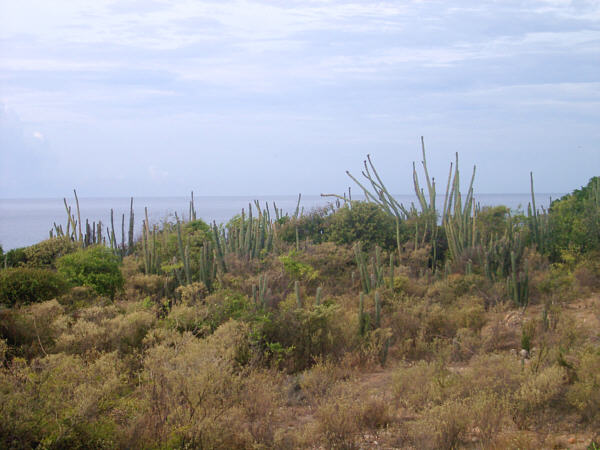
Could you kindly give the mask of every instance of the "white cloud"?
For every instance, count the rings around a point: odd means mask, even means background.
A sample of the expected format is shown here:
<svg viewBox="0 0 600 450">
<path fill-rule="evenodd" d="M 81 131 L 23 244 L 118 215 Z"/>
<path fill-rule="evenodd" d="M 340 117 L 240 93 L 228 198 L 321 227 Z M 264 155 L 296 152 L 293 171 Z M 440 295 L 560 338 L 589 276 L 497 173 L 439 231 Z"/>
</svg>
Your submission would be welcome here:
<svg viewBox="0 0 600 450">
<path fill-rule="evenodd" d="M 33 137 L 38 140 L 43 141 L 44 141 L 45 138 L 43 134 L 42 133 L 38 131 L 34 131 L 33 133 Z"/>
<path fill-rule="evenodd" d="M 153 181 L 163 181 L 168 178 L 169 174 L 169 172 L 154 166 L 149 166 L 148 169 L 148 173 L 150 177 Z"/>
</svg>

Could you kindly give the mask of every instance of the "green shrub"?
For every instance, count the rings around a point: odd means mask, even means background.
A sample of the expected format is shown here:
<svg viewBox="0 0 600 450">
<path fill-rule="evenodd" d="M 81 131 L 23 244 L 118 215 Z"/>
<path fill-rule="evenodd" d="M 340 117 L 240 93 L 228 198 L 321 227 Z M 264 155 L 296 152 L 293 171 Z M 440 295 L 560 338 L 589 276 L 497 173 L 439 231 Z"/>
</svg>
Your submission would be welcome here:
<svg viewBox="0 0 600 450">
<path fill-rule="evenodd" d="M 346 206 L 339 209 L 327 219 L 327 235 L 329 240 L 338 244 L 349 244 L 358 241 L 362 241 L 364 250 L 368 250 L 377 244 L 387 249 L 395 248 L 396 244 L 396 223 L 394 218 L 374 203 L 360 202 L 352 202 L 351 207 Z"/>
<path fill-rule="evenodd" d="M 307 239 L 314 243 L 320 243 L 327 240 L 326 231 L 326 225 L 327 217 L 330 211 L 328 208 L 313 209 L 307 214 L 296 218 L 288 219 L 283 222 L 279 232 L 279 236 L 284 242 L 291 243 L 296 243 L 296 230 L 298 230 L 298 238 L 302 243 Z"/>
<path fill-rule="evenodd" d="M 119 259 L 108 248 L 100 246 L 93 246 L 64 256 L 57 260 L 57 265 L 59 272 L 63 274 L 72 284 L 90 287 L 99 294 L 109 296 L 114 299 L 115 293 L 123 288 L 124 280 L 119 268 Z"/>
<path fill-rule="evenodd" d="M 17 248 L 8 251 L 4 254 L 2 264 L 5 264 L 9 267 L 17 267 L 21 266 L 25 264 L 27 259 L 25 252 L 25 248 Z"/>
<path fill-rule="evenodd" d="M 476 226 L 482 242 L 489 242 L 490 238 L 493 237 L 497 238 L 503 236 L 505 232 L 510 214 L 510 210 L 505 206 L 497 206 L 493 207 L 489 206 L 485 206 L 477 213 Z"/>
<path fill-rule="evenodd" d="M 45 268 L 49 267 L 54 268 L 56 259 L 64 255 L 74 252 L 77 248 L 77 244 L 66 237 L 54 237 L 25 248 L 24 252 L 26 259 L 25 264 L 29 267 Z"/>
<path fill-rule="evenodd" d="M 0 271 L 0 302 L 8 306 L 46 301 L 65 293 L 68 289 L 68 285 L 64 277 L 60 274 L 47 269 L 42 269 L 19 267 L 17 268 L 10 268 Z"/>
<path fill-rule="evenodd" d="M 315 279 L 318 275 L 318 273 L 313 267 L 298 260 L 296 252 L 292 250 L 288 255 L 283 255 L 278 258 L 282 262 L 285 271 L 292 279 L 297 280 L 311 280 Z"/>
<path fill-rule="evenodd" d="M 267 348 L 265 353 L 274 365 L 281 365 L 286 367 L 291 373 L 308 368 L 318 359 L 327 356 L 338 357 L 349 347 L 349 339 L 346 332 L 350 330 L 346 317 L 342 314 L 338 305 L 325 303 L 310 309 L 297 309 L 295 300 L 289 299 L 280 304 L 281 309 L 264 323 L 260 332 L 260 337 L 263 345 Z"/>
</svg>

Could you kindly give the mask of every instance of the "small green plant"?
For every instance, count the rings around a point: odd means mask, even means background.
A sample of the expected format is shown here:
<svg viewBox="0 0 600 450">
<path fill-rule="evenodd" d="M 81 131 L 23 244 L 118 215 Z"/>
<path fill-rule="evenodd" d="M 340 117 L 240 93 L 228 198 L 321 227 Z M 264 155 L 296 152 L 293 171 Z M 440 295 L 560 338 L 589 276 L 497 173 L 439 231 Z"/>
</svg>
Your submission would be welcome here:
<svg viewBox="0 0 600 450">
<path fill-rule="evenodd" d="M 307 280 L 307 281 L 316 279 L 318 276 L 318 272 L 313 267 L 308 264 L 300 262 L 296 257 L 298 253 L 293 250 L 287 255 L 279 256 L 279 260 L 283 263 L 284 269 L 294 280 Z"/>
</svg>

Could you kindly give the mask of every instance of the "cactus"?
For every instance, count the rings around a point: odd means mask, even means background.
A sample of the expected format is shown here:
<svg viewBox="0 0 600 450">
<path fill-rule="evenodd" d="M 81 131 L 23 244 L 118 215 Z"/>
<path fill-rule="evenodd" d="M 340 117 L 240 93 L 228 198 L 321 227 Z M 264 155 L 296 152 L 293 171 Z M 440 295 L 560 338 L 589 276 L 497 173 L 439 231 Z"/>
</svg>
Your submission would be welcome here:
<svg viewBox="0 0 600 450">
<path fill-rule="evenodd" d="M 205 285 L 209 291 L 212 291 L 217 272 L 217 264 L 215 260 L 215 252 L 210 241 L 207 241 L 203 244 L 199 262 L 199 278 Z M 189 271 L 189 261 L 188 248 L 186 245 L 186 256 L 187 262 L 184 268 L 186 271 L 186 277 L 188 277 L 187 271 Z"/>
<path fill-rule="evenodd" d="M 74 193 L 76 204 L 77 209 L 78 225 L 78 230 L 79 232 L 77 241 L 80 243 L 84 242 L 83 241 L 83 237 L 81 229 L 81 220 L 79 202 L 77 194 L 75 189 L 74 188 Z"/>
<path fill-rule="evenodd" d="M 379 328 L 380 327 L 381 319 L 381 301 L 380 297 L 379 292 L 376 292 L 375 295 L 375 328 Z"/>
<path fill-rule="evenodd" d="M 315 305 L 319 306 L 321 303 L 322 287 L 319 286 L 316 291 L 315 300 Z"/>
<path fill-rule="evenodd" d="M 460 175 L 458 163 L 458 153 L 456 153 L 456 163 L 453 177 L 451 183 L 449 177 L 448 189 L 447 189 L 442 220 L 448 243 L 449 256 L 451 260 L 457 260 L 463 253 L 466 248 L 474 246 L 475 241 L 474 226 L 474 216 L 476 216 L 473 199 L 473 184 L 477 167 L 473 166 L 473 171 L 466 198 L 463 207 L 460 189 Z"/>
<path fill-rule="evenodd" d="M 219 262 L 222 272 L 225 273 L 227 272 L 227 267 L 225 262 L 225 258 L 223 248 L 221 242 L 219 231 L 215 221 L 213 221 L 213 236 L 216 250 L 217 258 Z"/>
<path fill-rule="evenodd" d="M 178 247 L 181 260 L 183 264 L 185 277 L 185 284 L 191 284 L 191 276 L 189 262 L 189 250 L 187 245 L 184 249 L 181 228 L 181 222 L 177 218 L 177 229 Z"/>
<path fill-rule="evenodd" d="M 507 279 L 507 289 L 513 300 L 516 305 L 526 307 L 529 300 L 529 286 L 528 265 L 526 260 L 524 264 L 524 270 L 520 271 L 518 269 L 515 252 L 511 252 L 511 267 L 512 271 L 510 276 Z"/>
<path fill-rule="evenodd" d="M 128 231 L 128 239 L 127 254 L 129 255 L 133 253 L 134 247 L 134 218 L 133 201 L 133 197 L 131 197 L 130 204 L 129 228 Z"/>
<path fill-rule="evenodd" d="M 355 258 L 359 273 L 361 282 L 362 289 L 364 293 L 369 293 L 371 289 L 371 279 L 368 273 L 367 268 L 367 264 L 365 256 L 362 252 L 362 247 L 359 241 L 354 247 L 355 254 Z"/>
<path fill-rule="evenodd" d="M 364 337 L 368 330 L 369 326 L 369 316 L 364 311 L 364 296 L 366 295 L 362 291 L 359 296 L 358 324 L 359 327 L 358 332 L 359 335 Z"/>
<path fill-rule="evenodd" d="M 302 300 L 300 294 L 299 282 L 297 281 L 295 281 L 294 286 L 295 294 L 297 305 L 297 306 L 300 310 L 302 307 Z"/>
<path fill-rule="evenodd" d="M 267 276 L 265 275 L 259 277 L 259 284 L 258 297 L 260 301 L 260 303 L 263 309 L 265 309 L 267 305 L 267 296 L 268 292 L 267 287 Z"/>
</svg>

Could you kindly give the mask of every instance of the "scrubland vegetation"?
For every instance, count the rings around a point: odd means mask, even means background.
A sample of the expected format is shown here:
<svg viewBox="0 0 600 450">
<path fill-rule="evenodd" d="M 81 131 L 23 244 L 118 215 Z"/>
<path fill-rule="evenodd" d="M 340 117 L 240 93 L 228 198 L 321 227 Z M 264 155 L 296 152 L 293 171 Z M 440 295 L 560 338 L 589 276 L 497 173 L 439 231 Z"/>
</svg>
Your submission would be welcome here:
<svg viewBox="0 0 600 450">
<path fill-rule="evenodd" d="M 600 178 L 593 178 L 585 187 L 553 202 L 548 211 L 537 209 L 534 201 L 524 213 L 498 206 L 481 208 L 474 202 L 472 186 L 461 195 L 457 164 L 451 171 L 443 209 L 435 206 L 436 190 L 423 157 L 425 189 L 421 189 L 416 168 L 413 176 L 419 203 L 410 207 L 398 204 L 388 192 L 370 160 L 365 163 L 365 178 L 355 178 L 368 201 L 352 201 L 349 195 L 334 197 L 330 207 L 291 215 L 257 203 L 223 225 L 207 224 L 197 218 L 192 200 L 188 216 L 156 225 L 144 220 L 142 236 L 134 240 L 132 212 L 127 231 L 122 217 L 120 231 L 83 221 L 67 204 L 68 225 L 55 227 L 50 239 L 27 248 L 7 251 L 0 275 L 0 448 L 433 448 L 599 448 L 600 418 Z"/>
</svg>

